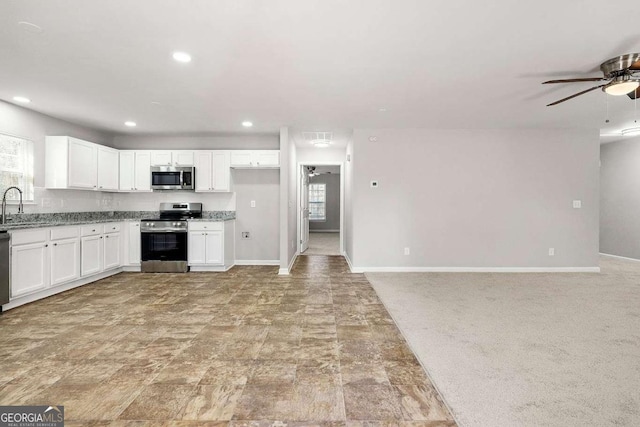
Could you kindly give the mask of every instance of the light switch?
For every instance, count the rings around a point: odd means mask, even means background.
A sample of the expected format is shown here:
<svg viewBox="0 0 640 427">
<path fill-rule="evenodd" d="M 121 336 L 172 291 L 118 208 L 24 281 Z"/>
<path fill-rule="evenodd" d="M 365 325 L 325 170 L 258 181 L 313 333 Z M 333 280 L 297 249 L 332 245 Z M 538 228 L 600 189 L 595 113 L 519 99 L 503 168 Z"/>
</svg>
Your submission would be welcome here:
<svg viewBox="0 0 640 427">
<path fill-rule="evenodd" d="M 573 200 L 573 208 L 578 209 L 580 209 L 582 206 L 581 200 Z"/>
<path fill-rule="evenodd" d="M 253 199 L 250 203 L 251 207 L 254 208 L 256 207 L 256 201 L 254 200 Z"/>
</svg>

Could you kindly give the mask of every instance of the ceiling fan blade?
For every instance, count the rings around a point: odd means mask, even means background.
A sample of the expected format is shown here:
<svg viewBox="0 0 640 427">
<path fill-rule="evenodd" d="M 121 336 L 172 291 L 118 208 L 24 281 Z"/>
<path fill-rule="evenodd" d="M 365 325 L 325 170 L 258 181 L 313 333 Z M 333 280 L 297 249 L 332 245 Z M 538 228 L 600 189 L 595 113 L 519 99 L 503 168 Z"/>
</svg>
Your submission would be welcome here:
<svg viewBox="0 0 640 427">
<path fill-rule="evenodd" d="M 636 90 L 629 93 L 627 95 L 630 99 L 634 99 L 640 98 L 640 88 L 639 86 Z"/>
<path fill-rule="evenodd" d="M 631 70 L 640 70 L 640 60 L 635 62 L 628 68 Z"/>
<path fill-rule="evenodd" d="M 607 85 L 606 84 L 602 84 L 583 91 L 577 93 L 570 96 L 557 101 L 547 105 L 547 106 L 551 106 L 556 105 L 563 102 L 571 99 L 589 92 L 602 87 Z"/>
<path fill-rule="evenodd" d="M 583 82 L 600 81 L 605 80 L 604 78 L 600 77 L 594 77 L 590 78 L 578 78 L 570 79 L 552 80 L 546 81 L 541 84 L 565 83 L 578 82 Z"/>
</svg>

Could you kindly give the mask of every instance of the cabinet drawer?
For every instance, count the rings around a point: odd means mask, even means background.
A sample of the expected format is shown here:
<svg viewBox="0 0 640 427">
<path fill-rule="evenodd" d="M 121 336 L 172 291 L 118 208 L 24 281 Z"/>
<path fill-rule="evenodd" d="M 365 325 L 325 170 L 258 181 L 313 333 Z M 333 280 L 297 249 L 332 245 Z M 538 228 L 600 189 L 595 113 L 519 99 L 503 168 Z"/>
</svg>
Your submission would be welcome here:
<svg viewBox="0 0 640 427">
<path fill-rule="evenodd" d="M 119 223 L 106 223 L 108 224 L 104 224 L 104 233 L 111 233 L 120 232 L 121 230 L 121 224 Z"/>
<path fill-rule="evenodd" d="M 55 240 L 66 239 L 70 238 L 79 237 L 80 231 L 78 227 L 56 227 L 51 229 L 50 236 L 50 240 Z"/>
<path fill-rule="evenodd" d="M 188 226 L 189 231 L 222 231 L 224 225 L 222 221 L 217 222 L 190 222 Z"/>
<path fill-rule="evenodd" d="M 11 231 L 11 245 L 13 246 L 25 244 L 46 242 L 48 229 L 36 229 L 32 230 Z"/>
<path fill-rule="evenodd" d="M 102 234 L 103 232 L 103 224 L 88 224 L 90 225 L 85 225 L 81 227 L 81 236 L 89 236 L 93 235 Z"/>
</svg>

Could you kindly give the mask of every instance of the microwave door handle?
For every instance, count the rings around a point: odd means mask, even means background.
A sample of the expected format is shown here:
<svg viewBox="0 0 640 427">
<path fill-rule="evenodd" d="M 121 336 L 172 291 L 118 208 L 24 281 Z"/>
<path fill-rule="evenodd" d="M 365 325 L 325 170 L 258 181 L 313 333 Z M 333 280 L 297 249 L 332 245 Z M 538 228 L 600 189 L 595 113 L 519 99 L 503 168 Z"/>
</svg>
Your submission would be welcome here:
<svg viewBox="0 0 640 427">
<path fill-rule="evenodd" d="M 184 175 L 183 177 L 184 171 L 180 171 L 180 187 L 184 187 Z"/>
</svg>

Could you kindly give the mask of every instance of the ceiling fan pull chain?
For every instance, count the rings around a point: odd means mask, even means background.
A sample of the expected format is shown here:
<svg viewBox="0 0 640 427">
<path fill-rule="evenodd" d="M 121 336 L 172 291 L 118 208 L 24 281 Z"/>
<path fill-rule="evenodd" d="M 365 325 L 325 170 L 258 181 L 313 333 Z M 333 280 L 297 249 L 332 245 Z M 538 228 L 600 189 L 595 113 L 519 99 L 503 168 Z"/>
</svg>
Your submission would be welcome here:
<svg viewBox="0 0 640 427">
<path fill-rule="evenodd" d="M 605 123 L 609 123 L 610 122 L 609 117 L 609 104 L 608 100 L 609 98 L 607 93 L 603 91 L 605 98 L 606 112 Z"/>
</svg>

